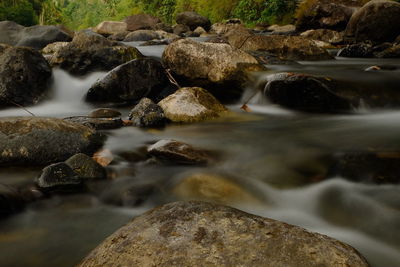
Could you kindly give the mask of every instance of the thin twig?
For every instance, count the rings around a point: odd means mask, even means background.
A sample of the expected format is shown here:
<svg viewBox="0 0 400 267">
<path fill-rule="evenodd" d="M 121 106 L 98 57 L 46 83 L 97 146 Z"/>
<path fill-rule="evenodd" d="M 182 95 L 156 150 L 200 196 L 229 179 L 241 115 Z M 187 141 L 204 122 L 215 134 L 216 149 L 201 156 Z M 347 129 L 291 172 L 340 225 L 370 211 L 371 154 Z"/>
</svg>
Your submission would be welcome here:
<svg viewBox="0 0 400 267">
<path fill-rule="evenodd" d="M 167 75 L 170 82 L 179 88 L 181 88 L 181 87 L 175 79 L 171 73 L 171 70 L 169 69 L 167 69 L 165 70 Z"/>
<path fill-rule="evenodd" d="M 31 116 L 36 117 L 36 115 L 28 110 L 28 109 L 21 105 L 4 96 L 0 96 L 8 102 L 20 108 L 21 108 L 31 115 Z"/>
<path fill-rule="evenodd" d="M 244 103 L 241 107 L 240 109 L 244 110 L 244 111 L 248 112 L 252 111 L 250 109 L 247 105 L 254 96 L 255 98 L 255 96 L 258 92 L 256 89 L 255 91 Z"/>
</svg>

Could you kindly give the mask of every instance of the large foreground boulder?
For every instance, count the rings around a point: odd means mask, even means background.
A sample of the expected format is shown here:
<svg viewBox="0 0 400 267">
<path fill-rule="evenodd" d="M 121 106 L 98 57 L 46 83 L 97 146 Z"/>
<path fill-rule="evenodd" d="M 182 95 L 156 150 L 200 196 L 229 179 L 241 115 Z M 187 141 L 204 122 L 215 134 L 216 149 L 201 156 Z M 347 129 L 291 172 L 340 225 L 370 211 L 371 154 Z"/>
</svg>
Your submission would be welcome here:
<svg viewBox="0 0 400 267">
<path fill-rule="evenodd" d="M 370 41 L 374 43 L 390 42 L 395 40 L 400 34 L 400 4 L 394 1 L 384 0 L 375 0 L 368 3 L 356 12 L 352 16 L 347 26 L 345 34 L 347 38 L 354 38 L 354 40 L 358 42 L 363 41 Z"/>
<path fill-rule="evenodd" d="M 4 50 L 0 56 L 0 107 L 6 106 L 23 105 L 29 105 L 37 103 L 44 95 L 48 88 L 52 75 L 52 71 L 46 59 L 38 52 L 32 48 L 22 47 L 12 47 Z"/>
<path fill-rule="evenodd" d="M 367 0 L 304 0 L 299 6 L 296 13 L 297 20 L 296 22 L 296 26 L 298 30 L 318 29 L 322 28 L 326 29 L 330 29 L 340 31 L 344 30 L 354 11 L 358 8 L 362 6 Z"/>
<path fill-rule="evenodd" d="M 187 11 L 188 12 L 183 12 L 178 14 L 176 17 L 176 21 L 178 24 L 182 24 L 188 26 L 192 32 L 193 31 L 198 27 L 202 27 L 207 31 L 210 29 L 211 23 L 209 19 L 195 12 Z"/>
<path fill-rule="evenodd" d="M 123 21 L 128 24 L 127 25 L 127 30 L 129 31 L 133 31 L 145 29 L 155 29 L 157 28 L 157 24 L 161 23 L 161 20 L 159 18 L 146 14 L 136 14 L 138 15 L 133 15 L 128 17 Z"/>
<path fill-rule="evenodd" d="M 154 99 L 168 84 L 168 79 L 160 62 L 149 58 L 144 58 L 142 59 L 133 60 L 115 68 L 104 77 L 97 81 L 89 90 L 86 96 L 86 101 L 91 102 L 124 103 L 131 104 L 146 96 Z"/>
<path fill-rule="evenodd" d="M 332 56 L 324 49 L 317 46 L 313 40 L 300 36 L 268 35 L 270 36 L 260 35 L 254 35 L 242 31 L 242 32 L 231 31 L 226 36 L 227 40 L 232 46 L 245 51 L 261 51 L 270 53 L 287 60 L 321 60 L 332 59 Z"/>
<path fill-rule="evenodd" d="M 334 239 L 317 233 L 312 233 L 302 228 L 274 220 L 253 215 L 229 207 L 202 202 L 191 201 L 171 203 L 152 210 L 138 217 L 112 235 L 86 257 L 79 265 L 84 267 L 95 266 L 259 266 L 350 266 L 356 267 L 369 266 L 365 259 L 352 247 Z"/>
<path fill-rule="evenodd" d="M 83 153 L 90 154 L 96 151 L 103 144 L 104 138 L 93 130 L 82 125 L 58 119 L 52 118 L 24 117 L 8 118 L 0 118 L 0 165 L 43 165 L 55 162 L 63 161 L 77 153 Z"/>
<path fill-rule="evenodd" d="M 330 79 L 326 79 L 304 74 L 284 73 L 270 75 L 267 80 L 268 81 L 264 89 L 264 93 L 270 101 L 288 108 L 307 112 L 324 113 L 331 113 L 350 112 L 352 109 L 351 105 L 349 101 L 335 94 L 333 90 L 333 84 Z"/>
<path fill-rule="evenodd" d="M 164 66 L 172 71 L 181 85 L 186 86 L 201 86 L 211 91 L 222 98 L 226 97 L 235 96 L 241 93 L 243 84 L 248 80 L 247 71 L 256 70 L 262 70 L 263 68 L 254 57 L 246 53 L 227 44 L 207 43 L 196 42 L 188 39 L 182 39 L 168 45 L 163 54 L 162 58 Z"/>
<path fill-rule="evenodd" d="M 37 25 L 29 27 L 25 27 L 18 24 L 14 22 L 8 21 L 2 21 L 0 24 L 0 43 L 4 43 L 15 46 L 25 46 L 34 48 L 39 50 L 43 48 L 47 45 L 54 42 L 58 42 L 71 41 L 72 38 L 70 34 L 69 34 L 60 27 L 56 26 L 44 25 Z"/>
<path fill-rule="evenodd" d="M 54 66 L 58 66 L 68 71 L 73 74 L 80 75 L 84 75 L 91 71 L 100 71 L 98 70 L 108 71 L 122 64 L 131 60 L 143 57 L 143 56 L 136 48 L 123 45 L 117 42 L 109 40 L 101 35 L 88 31 L 83 31 L 77 34 L 76 34 L 72 42 L 65 46 L 60 47 L 60 49 L 54 53 L 50 59 L 50 63 Z"/>
</svg>

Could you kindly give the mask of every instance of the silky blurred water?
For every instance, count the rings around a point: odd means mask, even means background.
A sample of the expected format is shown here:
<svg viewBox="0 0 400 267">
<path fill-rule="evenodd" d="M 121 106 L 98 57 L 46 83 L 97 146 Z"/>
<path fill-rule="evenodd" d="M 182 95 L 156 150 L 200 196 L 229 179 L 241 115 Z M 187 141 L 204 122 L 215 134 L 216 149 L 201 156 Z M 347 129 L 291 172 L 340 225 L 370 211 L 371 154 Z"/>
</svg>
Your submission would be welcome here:
<svg viewBox="0 0 400 267">
<path fill-rule="evenodd" d="M 372 266 L 400 266 L 400 185 L 378 185 L 352 182 L 343 177 L 327 177 L 327 157 L 338 152 L 349 151 L 364 151 L 371 147 L 384 147 L 394 151 L 400 151 L 400 109 L 371 109 L 367 106 L 356 109 L 352 115 L 312 115 L 291 111 L 269 103 L 260 95 L 256 95 L 249 104 L 250 113 L 240 110 L 241 103 L 229 106 L 230 112 L 217 120 L 189 125 L 171 125 L 159 130 L 146 130 L 130 127 L 105 132 L 109 137 L 104 147 L 117 156 L 117 163 L 111 167 L 115 173 L 115 178 L 99 197 L 91 194 L 58 196 L 32 204 L 23 212 L 0 222 L 0 266 L 71 266 L 77 263 L 92 249 L 121 226 L 136 216 L 155 206 L 179 199 L 171 193 L 171 189 L 181 177 L 194 173 L 216 173 L 231 177 L 245 190 L 261 201 L 257 203 L 236 203 L 232 205 L 248 212 L 298 225 L 313 231 L 329 235 L 356 247 L 368 260 Z M 372 65 L 383 64 L 400 67 L 400 60 L 377 61 L 372 59 L 339 59 L 325 62 L 301 62 L 297 65 L 268 66 L 270 70 L 258 75 L 258 79 L 282 71 L 300 72 L 328 76 L 341 80 L 383 89 L 400 86 L 399 71 L 364 72 L 365 68 Z M 82 99 L 92 83 L 106 73 L 100 71 L 81 78 L 74 77 L 59 69 L 54 69 L 52 93 L 46 101 L 28 109 L 38 116 L 65 117 L 86 114 L 95 107 L 84 103 Z M 178 140 L 214 152 L 218 155 L 214 163 L 206 167 L 160 165 L 140 162 L 135 164 L 118 157 L 122 152 L 138 151 L 146 145 L 165 138 Z M 134 207 L 119 207 L 103 202 L 108 196 L 127 188 L 148 185 L 157 188 Z M 34 179 L 41 171 L 36 168 L 0 168 L 0 183 L 18 185 Z M 16 108 L 0 111 L 0 116 L 27 116 L 26 111 Z M 163 47 L 147 47 L 142 50 L 147 55 L 159 57 Z M 256 90 L 254 85 L 246 89 L 242 102 Z M 125 117 L 130 108 L 124 108 L 123 113 Z"/>
</svg>

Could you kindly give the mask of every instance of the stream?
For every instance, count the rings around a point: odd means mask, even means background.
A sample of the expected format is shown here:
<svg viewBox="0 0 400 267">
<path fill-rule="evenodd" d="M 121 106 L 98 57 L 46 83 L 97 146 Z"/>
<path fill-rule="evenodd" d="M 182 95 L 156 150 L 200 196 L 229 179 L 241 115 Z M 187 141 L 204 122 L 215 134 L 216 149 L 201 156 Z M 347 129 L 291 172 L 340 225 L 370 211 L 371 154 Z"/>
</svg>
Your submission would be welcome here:
<svg viewBox="0 0 400 267">
<path fill-rule="evenodd" d="M 33 203 L 24 211 L 0 222 L 0 266 L 72 266 L 77 263 L 108 236 L 136 216 L 158 205 L 177 200 L 170 192 L 180 178 L 195 173 L 217 173 L 231 177 L 246 190 L 263 201 L 256 203 L 240 203 L 234 206 L 251 213 L 301 226 L 309 230 L 325 234 L 352 245 L 364 255 L 372 266 L 400 266 L 400 185 L 377 185 L 351 181 L 343 177 L 320 178 L 328 173 L 325 156 L 346 151 L 363 151 L 371 147 L 388 147 L 394 151 L 400 151 L 400 110 L 386 109 L 372 109 L 363 104 L 352 115 L 314 115 L 291 111 L 269 103 L 257 94 L 248 105 L 252 112 L 247 113 L 239 109 L 243 102 L 227 106 L 231 112 L 221 118 L 208 122 L 184 125 L 170 125 L 161 130 L 146 130 L 130 127 L 107 131 L 108 139 L 104 147 L 116 155 L 126 151 L 136 151 L 161 139 L 174 139 L 218 153 L 217 161 L 209 166 L 175 166 L 135 163 L 120 159 L 112 167 L 114 179 L 100 198 L 90 194 L 59 196 Z M 400 89 L 400 60 L 354 59 L 338 58 L 330 61 L 304 62 L 294 65 L 270 65 L 267 72 L 257 74 L 259 80 L 270 74 L 286 71 L 328 76 L 338 80 L 376 89 L 383 88 Z M 95 108 L 81 100 L 91 85 L 106 72 L 96 72 L 81 78 L 75 77 L 60 69 L 53 69 L 52 96 L 46 101 L 28 109 L 37 116 L 65 117 L 87 114 Z M 106 204 L 104 199 L 111 199 L 123 189 L 150 186 L 157 188 L 131 207 Z M 40 173 L 40 169 L 30 168 L 0 168 L 0 183 L 18 185 L 30 181 Z M 147 56 L 159 58 L 165 46 L 137 47 Z M 383 65 L 398 66 L 397 70 L 370 72 L 364 71 L 368 66 Z M 0 111 L 0 116 L 28 116 L 26 111 L 16 108 Z M 256 90 L 255 86 L 249 86 L 244 93 L 243 101 Z M 122 108 L 123 118 L 127 118 L 129 108 Z"/>
</svg>

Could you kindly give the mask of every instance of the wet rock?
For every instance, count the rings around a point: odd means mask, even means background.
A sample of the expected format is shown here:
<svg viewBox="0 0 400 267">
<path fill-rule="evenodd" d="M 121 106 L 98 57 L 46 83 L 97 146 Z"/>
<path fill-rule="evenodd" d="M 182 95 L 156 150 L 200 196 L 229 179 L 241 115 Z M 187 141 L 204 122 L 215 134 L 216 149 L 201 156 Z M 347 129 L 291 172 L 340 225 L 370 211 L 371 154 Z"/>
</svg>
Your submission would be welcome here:
<svg viewBox="0 0 400 267">
<path fill-rule="evenodd" d="M 391 46 L 383 51 L 381 52 L 376 53 L 375 56 L 379 58 L 400 58 L 400 44 L 396 44 L 392 46 Z"/>
<path fill-rule="evenodd" d="M 379 0 L 369 2 L 353 14 L 347 26 L 345 33 L 346 37 L 353 39 L 357 42 L 370 41 L 374 43 L 393 42 L 400 33 L 400 28 L 397 26 L 400 25 L 400 3 L 393 1 Z"/>
<path fill-rule="evenodd" d="M 67 160 L 65 162 L 79 177 L 80 178 L 85 180 L 88 179 L 105 179 L 107 178 L 107 174 L 105 168 L 99 164 L 97 162 L 87 155 L 82 153 L 78 153 Z"/>
<path fill-rule="evenodd" d="M 0 43 L 5 43 L 14 46 L 19 46 L 30 47 L 39 50 L 43 48 L 50 43 L 59 42 L 69 41 L 73 38 L 67 32 L 62 29 L 62 27 L 45 25 L 37 25 L 29 27 L 25 27 L 18 24 L 14 22 L 8 21 L 2 21 L 0 24 Z"/>
<path fill-rule="evenodd" d="M 326 50 L 319 47 L 311 40 L 304 37 L 298 36 L 268 35 L 270 36 L 260 35 L 253 35 L 249 33 L 239 33 L 231 32 L 226 35 L 228 41 L 232 46 L 245 51 L 262 51 L 274 54 L 284 59 L 293 60 L 321 60 L 332 59 L 332 57 Z"/>
<path fill-rule="evenodd" d="M 156 25 L 160 23 L 161 23 L 160 19 L 156 17 L 146 14 L 136 14 L 138 15 L 133 15 L 128 17 L 123 21 L 127 23 L 127 30 L 129 31 L 133 31 L 145 29 L 156 29 Z"/>
<path fill-rule="evenodd" d="M 94 110 L 89 113 L 88 117 L 93 118 L 114 118 L 121 117 L 122 114 L 118 111 L 113 109 L 105 108 L 100 108 L 95 110 Z"/>
<path fill-rule="evenodd" d="M 366 2 L 362 0 L 337 0 L 333 1 L 329 0 L 306 0 L 301 3 L 298 8 L 296 16 L 297 18 L 296 25 L 297 29 L 302 31 L 310 29 L 321 29 L 319 28 L 330 29 L 340 31 L 344 30 L 354 11 Z"/>
<path fill-rule="evenodd" d="M 158 103 L 164 111 L 165 117 L 174 122 L 181 122 L 186 123 L 193 122 L 197 122 L 219 117 L 221 113 L 225 112 L 226 108 L 206 90 L 198 87 L 186 87 L 180 89 L 173 94 L 167 97 Z"/>
<path fill-rule="evenodd" d="M 82 181 L 74 171 L 67 164 L 62 162 L 63 163 L 57 163 L 50 165 L 43 169 L 42 174 L 38 177 L 36 182 L 41 189 L 46 191 L 57 192 L 72 192 L 79 191 L 82 185 Z"/>
<path fill-rule="evenodd" d="M 2 53 L 3 55 L 3 52 L 7 49 L 11 47 L 11 46 L 6 44 L 0 43 L 0 57 Z"/>
<path fill-rule="evenodd" d="M 360 58 L 373 57 L 373 49 L 371 45 L 362 43 L 357 43 L 359 44 L 355 44 L 349 45 L 345 47 L 338 51 L 337 56 L 340 57 L 351 57 Z"/>
<path fill-rule="evenodd" d="M 148 147 L 147 151 L 151 155 L 160 160 L 164 162 L 175 164 L 206 164 L 210 161 L 210 157 L 207 152 L 196 148 L 188 144 L 173 140 L 161 140 L 156 143 Z"/>
<path fill-rule="evenodd" d="M 169 33 L 173 33 L 173 27 L 170 25 L 163 23 L 160 23 L 156 24 L 154 29 L 158 31 L 163 31 Z"/>
<path fill-rule="evenodd" d="M 104 35 L 112 35 L 122 33 L 127 31 L 127 26 L 126 22 L 108 21 L 103 21 L 94 28 L 94 32 Z"/>
<path fill-rule="evenodd" d="M 151 46 L 164 45 L 168 45 L 172 42 L 170 40 L 164 39 L 162 40 L 155 40 L 147 41 L 144 43 L 140 44 L 140 46 Z"/>
<path fill-rule="evenodd" d="M 111 71 L 105 76 L 97 81 L 89 90 L 86 96 L 86 101 L 94 103 L 99 102 L 129 104 L 144 97 L 154 98 L 156 96 L 167 86 L 169 82 L 161 63 L 153 59 L 147 58 L 133 60 L 117 67 Z"/>
<path fill-rule="evenodd" d="M 197 173 L 181 178 L 179 182 L 173 187 L 172 191 L 175 196 L 182 200 L 199 200 L 211 202 L 228 205 L 253 204 L 261 204 L 261 201 L 254 196 L 241 185 L 229 178 L 218 174 L 202 173 Z"/>
<path fill-rule="evenodd" d="M 293 60 L 285 60 L 274 54 L 268 52 L 260 51 L 248 51 L 250 52 L 248 53 L 258 60 L 257 61 L 261 64 L 274 65 L 299 65 L 299 63 Z"/>
<path fill-rule="evenodd" d="M 160 39 L 160 36 L 155 31 L 151 30 L 139 30 L 132 32 L 127 35 L 124 40 L 124 42 L 143 41 L 148 41 L 156 39 Z"/>
<path fill-rule="evenodd" d="M 268 77 L 268 81 L 264 89 L 264 93 L 270 101 L 288 108 L 307 112 L 320 113 L 331 113 L 350 112 L 352 109 L 350 102 L 348 100 L 336 95 L 332 89 L 333 83 L 328 79 L 321 78 L 303 74 L 285 73 L 281 73 L 277 74 L 274 74 Z"/>
<path fill-rule="evenodd" d="M 123 41 L 130 32 L 129 31 L 126 31 L 118 33 L 108 36 L 107 39 L 114 41 Z"/>
<path fill-rule="evenodd" d="M 84 116 L 76 116 L 72 117 L 64 118 L 65 121 L 67 121 L 83 125 L 84 126 L 88 127 L 94 130 L 105 130 L 116 129 L 120 128 L 124 126 L 124 124 L 121 118 L 95 118 Z"/>
<path fill-rule="evenodd" d="M 173 32 L 174 34 L 179 36 L 183 36 L 185 33 L 190 32 L 190 28 L 187 26 L 182 24 L 178 24 L 173 27 Z"/>
<path fill-rule="evenodd" d="M 207 31 L 210 29 L 211 23 L 209 19 L 203 16 L 202 16 L 195 12 L 191 12 L 187 11 L 189 12 L 184 12 L 177 14 L 176 19 L 175 19 L 178 24 L 182 24 L 188 26 L 192 31 L 196 29 L 198 26 L 202 27 Z"/>
<path fill-rule="evenodd" d="M 300 34 L 302 36 L 310 39 L 317 40 L 333 44 L 338 44 L 343 42 L 343 32 L 338 32 L 333 30 L 325 29 L 319 29 L 315 30 L 309 30 L 304 32 Z"/>
<path fill-rule="evenodd" d="M 143 56 L 136 48 L 122 45 L 121 44 L 107 39 L 101 35 L 88 31 L 83 31 L 77 34 L 76 34 L 72 42 L 58 50 L 50 59 L 50 63 L 54 66 L 58 66 L 76 75 L 84 75 L 91 71 L 102 70 L 110 70 L 122 64 L 131 60 L 143 57 Z"/>
<path fill-rule="evenodd" d="M 223 35 L 231 31 L 241 31 L 246 30 L 245 26 L 241 23 L 232 23 L 228 21 L 226 22 L 224 22 L 216 23 L 211 26 L 210 33 L 219 35 Z"/>
<path fill-rule="evenodd" d="M 86 257 L 78 266 L 105 266 L 109 265 L 136 266 L 150 265 L 159 266 L 202 266 L 206 265 L 215 266 L 342 266 L 369 266 L 365 259 L 352 247 L 327 236 L 316 233 L 312 233 L 300 227 L 246 213 L 233 208 L 204 202 L 189 201 L 171 203 L 154 209 L 138 217 L 112 235 Z"/>
<path fill-rule="evenodd" d="M 10 166 L 17 165 L 43 165 L 55 162 L 63 161 L 77 153 L 91 154 L 101 147 L 105 138 L 89 128 L 75 123 L 53 118 L 25 117 L 10 118 L 4 117 L 0 119 L 0 165 L 6 165 Z"/>
<path fill-rule="evenodd" d="M 354 181 L 368 183 L 385 184 L 389 183 L 394 184 L 400 184 L 400 178 L 398 174 L 400 170 L 400 152 L 382 151 L 378 152 L 374 152 L 350 152 L 338 154 L 336 156 L 336 163 L 332 168 L 331 175 L 338 175 Z"/>
<path fill-rule="evenodd" d="M 162 39 L 166 39 L 170 42 L 173 42 L 171 41 L 179 38 L 181 38 L 178 35 L 171 33 L 163 31 L 157 30 L 156 32 Z"/>
<path fill-rule="evenodd" d="M 207 32 L 203 27 L 197 27 L 193 32 L 198 35 L 200 36 L 208 33 Z"/>
<path fill-rule="evenodd" d="M 125 160 L 129 162 L 133 162 L 134 163 L 144 161 L 150 158 L 147 152 L 147 147 L 142 147 L 138 149 L 133 151 L 123 151 L 118 153 L 118 156 L 122 157 Z"/>
<path fill-rule="evenodd" d="M 2 184 L 0 184 L 0 219 L 2 219 L 12 214 L 20 211 L 24 208 L 25 204 L 25 202 L 23 198 L 20 194 L 17 189 L 13 188 L 13 187 Z"/>
<path fill-rule="evenodd" d="M 0 107 L 9 106 L 15 106 L 15 104 L 24 105 L 22 106 L 35 104 L 43 98 L 49 86 L 52 74 L 51 68 L 44 57 L 38 52 L 31 48 L 21 47 L 12 47 L 3 51 L 3 52 L 0 56 Z"/>
<path fill-rule="evenodd" d="M 69 42 L 57 42 L 49 44 L 41 50 L 42 54 L 53 54 L 55 53 L 69 44 Z"/>
<path fill-rule="evenodd" d="M 183 86 L 200 86 L 205 88 L 210 91 L 220 99 L 225 99 L 236 98 L 241 95 L 243 86 L 249 80 L 248 71 L 258 71 L 266 69 L 262 65 L 258 64 L 257 60 L 253 57 L 245 52 L 234 48 L 227 44 L 207 43 L 201 43 L 186 39 L 181 39 L 170 44 L 165 50 L 162 58 L 164 66 L 172 71 L 179 84 Z"/>
<path fill-rule="evenodd" d="M 159 127 L 165 124 L 166 120 L 163 109 L 158 105 L 154 103 L 151 99 L 146 98 L 142 98 L 140 102 L 132 109 L 129 115 L 129 120 L 132 120 L 133 125 L 140 127 Z"/>
<path fill-rule="evenodd" d="M 276 24 L 268 27 L 267 30 L 272 32 L 274 34 L 278 34 L 287 35 L 294 34 L 296 31 L 296 26 L 294 25 L 288 24 L 290 25 L 282 25 L 284 26 L 276 25 Z"/>
</svg>

